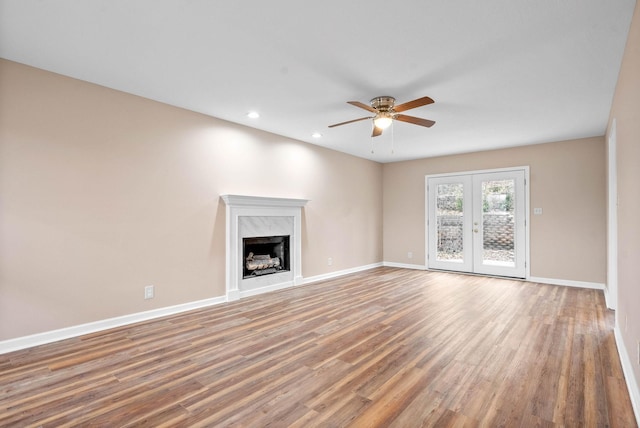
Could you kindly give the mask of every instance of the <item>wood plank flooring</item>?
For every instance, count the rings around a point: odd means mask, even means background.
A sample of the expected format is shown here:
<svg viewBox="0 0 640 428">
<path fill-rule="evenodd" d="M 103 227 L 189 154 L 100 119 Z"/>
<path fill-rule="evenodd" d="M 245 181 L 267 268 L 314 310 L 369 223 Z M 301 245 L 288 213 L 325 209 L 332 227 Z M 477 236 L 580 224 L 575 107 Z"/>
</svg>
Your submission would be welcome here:
<svg viewBox="0 0 640 428">
<path fill-rule="evenodd" d="M 606 309 L 601 291 L 435 272 L 380 268 L 321 282 L 7 354 L 0 356 L 0 426 L 212 427 L 414 427 L 423 426 L 446 427 L 552 427 L 636 427 L 613 336 L 613 313 Z"/>
</svg>

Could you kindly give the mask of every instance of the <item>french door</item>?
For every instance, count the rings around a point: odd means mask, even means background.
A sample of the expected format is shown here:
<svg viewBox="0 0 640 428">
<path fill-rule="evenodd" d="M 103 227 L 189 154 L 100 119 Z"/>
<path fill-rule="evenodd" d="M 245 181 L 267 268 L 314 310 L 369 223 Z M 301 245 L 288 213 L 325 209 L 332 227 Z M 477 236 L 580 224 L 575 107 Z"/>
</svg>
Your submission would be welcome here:
<svg viewBox="0 0 640 428">
<path fill-rule="evenodd" d="M 428 256 L 427 265 L 430 269 L 439 269 L 482 274 L 524 278 L 526 274 L 526 220 L 525 169 L 515 169 L 455 175 L 442 175 L 427 177 Z"/>
</svg>

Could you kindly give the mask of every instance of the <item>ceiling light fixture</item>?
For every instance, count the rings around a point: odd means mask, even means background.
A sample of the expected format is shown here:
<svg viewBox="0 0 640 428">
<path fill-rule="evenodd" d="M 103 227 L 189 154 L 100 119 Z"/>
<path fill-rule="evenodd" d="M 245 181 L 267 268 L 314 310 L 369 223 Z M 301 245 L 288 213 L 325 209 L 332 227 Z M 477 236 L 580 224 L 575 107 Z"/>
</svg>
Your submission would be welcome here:
<svg viewBox="0 0 640 428">
<path fill-rule="evenodd" d="M 318 139 L 316 138 L 321 138 L 322 136 L 323 135 L 317 132 L 316 132 L 312 134 L 312 137 Z"/>
<path fill-rule="evenodd" d="M 255 119 L 260 117 L 259 113 L 255 111 L 251 111 L 247 113 L 247 116 L 252 119 Z"/>
<path fill-rule="evenodd" d="M 392 115 L 386 112 L 379 112 L 373 121 L 375 126 L 376 127 L 380 129 L 384 129 L 388 128 L 391 125 L 392 121 Z"/>
</svg>

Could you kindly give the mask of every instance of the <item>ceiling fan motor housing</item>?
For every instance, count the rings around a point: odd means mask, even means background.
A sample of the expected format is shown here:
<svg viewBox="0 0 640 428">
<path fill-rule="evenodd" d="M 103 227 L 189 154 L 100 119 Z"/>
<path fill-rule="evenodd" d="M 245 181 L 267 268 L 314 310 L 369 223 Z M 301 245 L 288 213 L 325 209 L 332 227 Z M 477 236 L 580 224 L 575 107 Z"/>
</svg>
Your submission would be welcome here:
<svg viewBox="0 0 640 428">
<path fill-rule="evenodd" d="M 371 107 L 381 112 L 385 112 L 393 109 L 395 102 L 395 98 L 388 96 L 380 96 L 374 98 L 370 100 Z"/>
</svg>

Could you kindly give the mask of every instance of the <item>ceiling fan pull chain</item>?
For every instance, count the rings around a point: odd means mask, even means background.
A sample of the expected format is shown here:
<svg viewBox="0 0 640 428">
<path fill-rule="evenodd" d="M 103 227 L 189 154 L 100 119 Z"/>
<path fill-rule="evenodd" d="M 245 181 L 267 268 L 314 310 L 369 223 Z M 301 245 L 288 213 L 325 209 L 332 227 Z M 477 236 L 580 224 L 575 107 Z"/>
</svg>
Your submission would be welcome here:
<svg viewBox="0 0 640 428">
<path fill-rule="evenodd" d="M 392 143 L 391 152 L 392 156 L 395 152 L 395 147 L 394 142 L 395 144 L 394 133 L 394 125 L 392 122 L 391 127 L 391 137 Z"/>
</svg>

